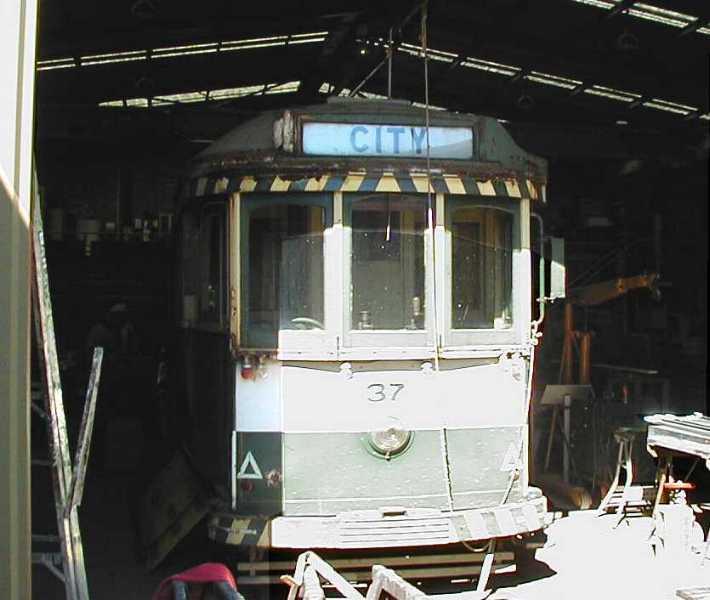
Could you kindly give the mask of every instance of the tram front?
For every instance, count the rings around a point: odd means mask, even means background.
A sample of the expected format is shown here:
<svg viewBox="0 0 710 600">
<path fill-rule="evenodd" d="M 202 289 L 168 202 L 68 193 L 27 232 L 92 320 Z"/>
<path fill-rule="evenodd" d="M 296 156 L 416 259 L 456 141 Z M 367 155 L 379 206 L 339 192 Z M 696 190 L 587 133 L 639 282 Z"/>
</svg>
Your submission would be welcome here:
<svg viewBox="0 0 710 600">
<path fill-rule="evenodd" d="M 528 415 L 535 336 L 531 312 L 531 211 L 544 202 L 546 162 L 519 149 L 495 119 L 436 112 L 426 128 L 424 111 L 400 102 L 367 102 L 351 100 L 262 116 L 236 129 L 199 156 L 188 192 L 193 243 L 205 274 L 183 297 L 185 330 L 198 331 L 204 306 L 229 349 L 226 401 L 232 403 L 225 445 L 231 457 L 222 482 L 226 506 L 211 520 L 210 533 L 218 541 L 278 548 L 371 548 L 434 545 L 514 536 L 543 529 L 547 503 L 539 490 L 528 485 Z M 194 372 L 192 394 L 205 398 L 199 372 Z"/>
</svg>

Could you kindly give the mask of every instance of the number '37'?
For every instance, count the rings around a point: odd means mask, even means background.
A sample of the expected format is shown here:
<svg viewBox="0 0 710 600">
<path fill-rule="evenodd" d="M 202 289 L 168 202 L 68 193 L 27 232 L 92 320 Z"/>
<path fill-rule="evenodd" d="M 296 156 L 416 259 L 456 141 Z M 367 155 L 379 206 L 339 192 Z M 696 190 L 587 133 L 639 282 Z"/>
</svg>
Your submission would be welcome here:
<svg viewBox="0 0 710 600">
<path fill-rule="evenodd" d="M 387 384 L 375 383 L 367 386 L 367 399 L 371 402 L 379 402 L 387 400 L 394 401 L 405 386 L 404 384 L 396 383 Z"/>
</svg>

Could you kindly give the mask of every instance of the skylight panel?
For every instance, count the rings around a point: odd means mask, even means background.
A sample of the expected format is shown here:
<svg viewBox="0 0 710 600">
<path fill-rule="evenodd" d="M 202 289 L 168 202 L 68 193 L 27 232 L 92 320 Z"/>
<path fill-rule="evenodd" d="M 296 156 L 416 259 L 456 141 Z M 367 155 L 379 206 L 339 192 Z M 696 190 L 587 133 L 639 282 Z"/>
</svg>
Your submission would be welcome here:
<svg viewBox="0 0 710 600">
<path fill-rule="evenodd" d="M 181 46 L 158 48 L 153 51 L 152 56 L 155 58 L 160 58 L 180 56 L 213 53 L 218 51 L 218 43 L 207 43 L 205 44 L 196 44 Z"/>
<path fill-rule="evenodd" d="M 325 41 L 328 33 L 327 31 L 323 32 L 308 33 L 300 34 L 296 34 L 292 35 L 288 45 L 297 44 L 312 43 L 321 42 Z"/>
<path fill-rule="evenodd" d="M 634 2 L 622 11 L 631 16 L 677 28 L 683 28 L 697 22 L 698 18 L 693 15 L 657 6 L 643 2 Z M 574 2 L 588 5 L 607 10 L 614 8 L 621 0 L 571 0 Z M 702 27 L 695 30 L 699 33 L 706 35 L 710 35 L 710 28 L 706 27 Z"/>
<path fill-rule="evenodd" d="M 57 59 L 50 59 L 37 62 L 37 70 L 43 71 L 46 70 L 62 69 L 75 67 L 76 65 L 74 58 L 61 58 Z"/>
<path fill-rule="evenodd" d="M 524 78 L 534 82 L 566 89 L 571 90 L 576 88 L 583 83 L 581 81 L 535 71 L 532 71 Z"/>
<path fill-rule="evenodd" d="M 196 91 L 194 92 L 180 93 L 168 95 L 161 95 L 155 99 L 157 100 L 167 102 L 186 103 L 203 101 L 207 98 L 207 91 Z"/>
<path fill-rule="evenodd" d="M 329 31 L 325 31 L 313 32 L 297 34 L 293 34 L 291 38 L 313 37 L 313 36 L 326 37 L 329 33 Z"/>
<path fill-rule="evenodd" d="M 602 0 L 573 0 L 574 2 L 588 5 L 593 6 L 598 8 L 609 9 L 613 8 L 616 4 L 614 2 Z"/>
<path fill-rule="evenodd" d="M 293 45 L 313 43 L 319 43 L 325 41 L 326 37 L 318 37 L 314 38 L 308 38 L 292 39 L 288 41 L 288 45 Z"/>
<path fill-rule="evenodd" d="M 81 56 L 80 61 L 82 66 L 87 66 L 101 64 L 105 64 L 127 62 L 147 59 L 147 53 L 144 49 L 137 51 L 132 51 L 108 53 L 92 55 Z"/>
<path fill-rule="evenodd" d="M 644 10 L 640 10 L 633 8 L 629 8 L 627 11 L 629 15 L 643 19 L 678 28 L 685 27 L 689 22 L 675 18 L 673 18 L 660 14 Z"/>
<path fill-rule="evenodd" d="M 125 100 L 125 105 L 131 107 L 142 107 L 144 108 L 149 106 L 148 99 L 146 98 L 134 98 Z"/>
<path fill-rule="evenodd" d="M 634 93 L 598 85 L 594 85 L 585 89 L 584 93 L 598 96 L 629 103 L 639 99 L 642 95 Z"/>
<path fill-rule="evenodd" d="M 113 100 L 100 102 L 98 106 L 109 107 L 138 107 L 161 106 L 165 105 L 224 100 L 254 95 L 263 95 L 289 93 L 297 91 L 300 86 L 301 81 L 291 81 L 283 83 L 258 84 L 231 88 L 225 88 L 207 91 L 199 91 L 162 95 L 151 99 L 143 98 L 135 98 L 123 100 Z"/>
<path fill-rule="evenodd" d="M 428 48 L 427 53 L 428 58 L 431 60 L 448 63 L 452 63 L 456 59 L 458 55 L 454 53 Z M 400 51 L 419 58 L 424 58 L 424 49 L 420 46 L 406 43 L 402 43 L 396 48 Z"/>
<path fill-rule="evenodd" d="M 654 98 L 654 99 L 644 102 L 642 106 L 646 107 L 682 115 L 687 115 L 697 111 L 698 109 L 694 107 Z"/>
<path fill-rule="evenodd" d="M 684 21 L 686 25 L 694 22 L 698 19 L 695 16 L 680 12 L 640 2 L 635 2 L 632 7 L 632 10 L 637 10 L 656 15 L 660 17 L 680 21 Z"/>
<path fill-rule="evenodd" d="M 263 48 L 289 45 L 324 42 L 329 32 L 318 32 L 295 34 L 290 37 L 286 35 L 273 36 L 223 42 L 221 46 L 221 51 L 232 51 Z"/>
<path fill-rule="evenodd" d="M 210 91 L 209 96 L 209 100 L 221 100 L 244 97 L 251 95 L 255 95 L 264 90 L 264 84 L 256 84 L 258 85 L 253 85 L 219 89 Z"/>
<path fill-rule="evenodd" d="M 265 89 L 264 93 L 265 95 L 274 94 L 288 93 L 297 91 L 300 85 L 300 81 L 291 81 L 286 83 L 278 84 L 268 84 Z"/>
<path fill-rule="evenodd" d="M 494 62 L 471 57 L 467 57 L 461 64 L 466 67 L 503 75 L 512 76 L 520 72 L 522 70 L 518 67 L 512 66 Z"/>
<path fill-rule="evenodd" d="M 324 42 L 328 34 L 326 31 L 293 34 L 291 37 L 284 35 L 225 41 L 221 43 L 215 42 L 163 47 L 153 49 L 150 54 L 150 58 L 164 58 L 263 48 L 268 47 Z M 145 50 L 122 51 L 81 56 L 79 66 L 73 57 L 60 58 L 37 61 L 37 70 L 43 71 L 57 69 L 145 60 L 149 59 L 149 51 Z"/>
</svg>

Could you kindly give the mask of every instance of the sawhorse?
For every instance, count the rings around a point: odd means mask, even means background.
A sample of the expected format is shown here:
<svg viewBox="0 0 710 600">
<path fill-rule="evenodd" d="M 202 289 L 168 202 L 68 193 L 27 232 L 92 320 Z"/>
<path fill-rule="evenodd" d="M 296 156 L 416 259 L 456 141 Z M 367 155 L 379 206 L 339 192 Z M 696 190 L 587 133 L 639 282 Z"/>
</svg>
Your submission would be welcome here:
<svg viewBox="0 0 710 600">
<path fill-rule="evenodd" d="M 597 510 L 597 515 L 605 514 L 610 507 L 616 506 L 617 520 L 613 527 L 617 528 L 626 516 L 627 509 L 631 503 L 644 501 L 647 491 L 651 490 L 652 486 L 633 485 L 634 476 L 633 453 L 633 445 L 638 435 L 645 432 L 645 428 L 621 427 L 614 431 L 614 438 L 619 445 L 615 473 L 608 490 Z M 621 468 L 625 470 L 625 479 L 620 497 L 614 497 L 620 485 Z"/>
</svg>

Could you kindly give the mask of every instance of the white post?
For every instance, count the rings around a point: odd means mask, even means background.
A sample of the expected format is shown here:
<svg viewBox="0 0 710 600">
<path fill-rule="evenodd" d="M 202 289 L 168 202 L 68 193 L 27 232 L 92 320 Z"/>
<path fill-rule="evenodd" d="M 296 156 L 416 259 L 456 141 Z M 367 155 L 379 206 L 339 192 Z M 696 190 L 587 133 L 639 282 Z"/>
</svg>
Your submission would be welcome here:
<svg viewBox="0 0 710 600">
<path fill-rule="evenodd" d="M 37 0 L 0 0 L 0 133 L 0 598 L 11 600 L 31 600 L 31 571 L 29 406 L 30 274 L 30 206 L 32 177 L 34 78 Z"/>
</svg>

